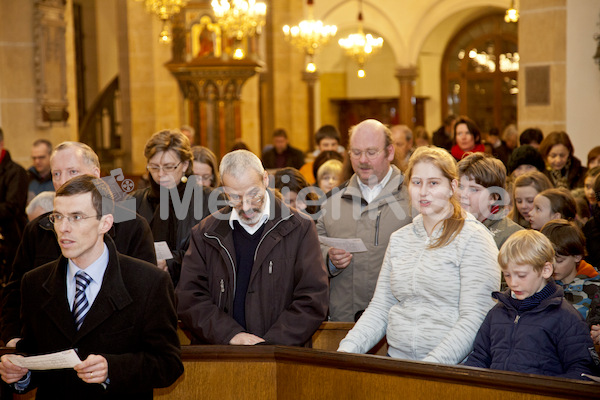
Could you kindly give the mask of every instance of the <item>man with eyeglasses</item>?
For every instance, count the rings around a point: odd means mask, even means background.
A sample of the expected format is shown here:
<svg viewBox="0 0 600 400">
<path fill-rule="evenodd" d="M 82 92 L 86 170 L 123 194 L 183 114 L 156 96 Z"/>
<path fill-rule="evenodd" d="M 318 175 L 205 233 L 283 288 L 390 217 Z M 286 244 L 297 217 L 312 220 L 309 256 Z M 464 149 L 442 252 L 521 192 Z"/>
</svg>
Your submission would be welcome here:
<svg viewBox="0 0 600 400">
<path fill-rule="evenodd" d="M 189 248 L 184 259 L 180 280 L 176 290 L 178 301 L 178 314 L 183 324 L 191 331 L 193 344 L 217 344 L 252 345 L 260 343 L 301 346 L 308 342 L 326 316 L 328 304 L 328 278 L 319 249 L 318 240 L 314 224 L 310 218 L 287 206 L 267 188 L 268 176 L 257 156 L 245 149 L 225 154 L 220 165 L 220 173 L 230 205 L 206 218 L 193 228 Z"/>
<path fill-rule="evenodd" d="M 342 249 L 321 245 L 321 250 L 330 274 L 330 307 L 329 314 L 332 321 L 354 322 L 358 319 L 368 304 L 373 294 L 390 235 L 398 229 L 411 222 L 408 195 L 402 172 L 393 164 L 396 160 L 390 129 L 377 120 L 368 119 L 351 128 L 348 155 L 355 173 L 346 183 L 334 189 L 321 207 L 321 214 L 317 222 L 317 230 L 320 236 L 345 239 L 360 238 L 367 248 L 365 252 L 350 253 Z"/>
<path fill-rule="evenodd" d="M 17 345 L 18 351 L 30 355 L 46 354 L 74 348 L 82 361 L 72 368 L 31 371 L 13 364 L 7 355 L 2 356 L 0 364 L 0 376 L 19 393 L 37 388 L 37 398 L 56 399 L 75 398 L 152 399 L 153 388 L 170 386 L 183 372 L 177 328 L 174 291 L 169 275 L 147 262 L 124 256 L 119 253 L 113 240 L 106 234 L 113 225 L 112 193 L 105 182 L 91 175 L 81 175 L 69 180 L 57 190 L 54 202 L 54 210 L 48 217 L 55 227 L 56 239 L 63 253 L 60 258 L 25 274 L 22 281 L 24 338 Z"/>
<path fill-rule="evenodd" d="M 8 283 L 2 293 L 2 300 L 1 317 L 2 326 L 0 338 L 10 347 L 14 347 L 21 334 L 21 324 L 19 311 L 21 304 L 20 286 L 23 275 L 28 271 L 55 260 L 60 256 L 61 250 L 57 242 L 54 227 L 49 219 L 49 213 L 45 213 L 28 223 L 25 229 L 12 266 L 12 273 Z M 100 177 L 100 164 L 96 154 L 88 145 L 78 142 L 63 142 L 54 149 L 50 160 L 52 177 L 54 186 L 57 191 L 68 179 L 84 174 L 89 174 L 96 177 Z M 152 233 L 148 224 L 141 216 L 137 215 L 133 219 L 113 224 L 108 233 L 114 240 L 119 252 L 130 256 L 156 264 L 156 258 Z"/>
</svg>

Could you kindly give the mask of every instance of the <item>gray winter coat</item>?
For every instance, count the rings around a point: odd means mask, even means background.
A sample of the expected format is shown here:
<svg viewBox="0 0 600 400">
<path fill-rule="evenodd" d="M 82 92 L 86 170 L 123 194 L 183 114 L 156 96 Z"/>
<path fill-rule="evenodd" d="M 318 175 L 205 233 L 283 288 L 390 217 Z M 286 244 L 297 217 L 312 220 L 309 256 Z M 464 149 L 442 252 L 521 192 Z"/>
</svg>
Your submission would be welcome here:
<svg viewBox="0 0 600 400">
<path fill-rule="evenodd" d="M 411 222 L 408 193 L 404 180 L 404 176 L 398 168 L 392 166 L 392 175 L 380 194 L 370 203 L 365 202 L 358 184 L 358 177 L 354 174 L 345 187 L 331 195 L 322 206 L 322 213 L 317 222 L 318 235 L 336 238 L 361 238 L 367 248 L 367 252 L 354 253 L 352 260 L 346 268 L 333 273 L 330 280 L 330 316 L 332 321 L 340 321 L 353 322 L 356 313 L 365 309 L 372 298 L 390 236 L 395 231 Z M 324 260 L 328 266 L 328 246 L 321 245 Z"/>
</svg>

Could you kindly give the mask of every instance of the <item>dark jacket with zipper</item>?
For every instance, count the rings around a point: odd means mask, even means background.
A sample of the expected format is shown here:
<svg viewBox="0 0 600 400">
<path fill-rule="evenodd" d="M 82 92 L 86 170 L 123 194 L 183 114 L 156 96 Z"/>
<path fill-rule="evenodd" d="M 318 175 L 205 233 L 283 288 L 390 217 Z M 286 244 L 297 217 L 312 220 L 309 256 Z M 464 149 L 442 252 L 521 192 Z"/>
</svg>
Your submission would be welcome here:
<svg viewBox="0 0 600 400">
<path fill-rule="evenodd" d="M 563 298 L 563 289 L 557 286 L 555 292 L 533 309 L 519 313 L 509 301 L 510 289 L 504 292 L 494 292 L 491 296 L 499 301 L 487 315 L 475 339 L 473 352 L 469 356 L 464 365 L 470 366 L 544 375 L 575 379 L 583 379 L 581 373 L 597 375 L 595 362 L 598 360 L 590 334 L 589 328 L 577 310 Z"/>
<path fill-rule="evenodd" d="M 180 280 L 176 290 L 179 317 L 187 329 L 191 330 L 193 344 L 227 344 L 238 333 L 247 332 L 263 338 L 269 344 L 301 346 L 307 343 L 326 317 L 328 305 L 328 282 L 326 270 L 319 250 L 319 244 L 314 224 L 311 219 L 288 207 L 268 191 L 271 204 L 270 218 L 265 224 L 262 236 L 254 254 L 254 260 L 245 302 L 246 330 L 233 319 L 233 307 L 236 279 L 235 251 L 229 219 L 231 208 L 226 207 L 206 218 L 192 230 L 190 245 L 184 259 Z"/>
</svg>

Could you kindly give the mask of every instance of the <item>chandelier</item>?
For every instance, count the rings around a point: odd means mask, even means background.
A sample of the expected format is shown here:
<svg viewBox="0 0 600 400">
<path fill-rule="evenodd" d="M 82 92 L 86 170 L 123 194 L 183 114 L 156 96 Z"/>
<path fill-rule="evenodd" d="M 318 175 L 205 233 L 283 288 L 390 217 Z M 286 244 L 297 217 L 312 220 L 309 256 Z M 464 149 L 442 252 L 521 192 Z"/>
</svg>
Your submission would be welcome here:
<svg viewBox="0 0 600 400">
<path fill-rule="evenodd" d="M 517 8 L 515 6 L 515 0 L 511 0 L 511 7 L 505 11 L 507 12 L 506 13 L 504 19 L 506 23 L 515 22 L 517 22 L 519 18 L 519 12 Z"/>
<path fill-rule="evenodd" d="M 211 4 L 218 23 L 221 27 L 222 31 L 230 38 L 240 41 L 245 37 L 251 37 L 260 34 L 263 26 L 265 25 L 266 7 L 265 3 L 254 0 L 213 0 Z"/>
<path fill-rule="evenodd" d="M 307 0 L 308 10 L 308 19 L 302 21 L 296 26 L 291 27 L 286 25 L 282 28 L 285 36 L 285 40 L 295 46 L 302 51 L 309 57 L 309 61 L 306 66 L 306 71 L 312 73 L 316 71 L 316 66 L 314 63 L 314 54 L 335 35 L 338 28 L 334 25 L 324 25 L 322 21 L 314 19 L 312 7 L 313 5 L 313 0 Z"/>
<path fill-rule="evenodd" d="M 358 33 L 351 34 L 345 38 L 339 39 L 338 43 L 345 50 L 347 55 L 353 58 L 357 61 L 359 68 L 357 74 L 359 78 L 365 77 L 364 64 L 369 56 L 377 52 L 383 46 L 383 38 L 377 38 L 370 34 L 364 34 L 363 29 L 362 0 L 359 0 L 358 29 Z"/>
<path fill-rule="evenodd" d="M 169 22 L 172 16 L 179 13 L 182 7 L 184 7 L 190 0 L 135 0 L 140 2 L 144 1 L 146 7 L 148 11 L 155 14 L 159 17 L 163 24 L 159 37 L 160 42 L 166 44 L 171 42 L 172 36 L 170 31 Z"/>
</svg>

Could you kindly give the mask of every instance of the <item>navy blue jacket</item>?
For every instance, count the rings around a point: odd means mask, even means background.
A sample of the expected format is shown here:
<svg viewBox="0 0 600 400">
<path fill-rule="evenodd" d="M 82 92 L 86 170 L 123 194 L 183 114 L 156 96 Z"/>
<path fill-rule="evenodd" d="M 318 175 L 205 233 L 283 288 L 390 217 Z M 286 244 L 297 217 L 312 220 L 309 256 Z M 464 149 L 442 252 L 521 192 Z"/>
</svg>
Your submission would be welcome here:
<svg viewBox="0 0 600 400">
<path fill-rule="evenodd" d="M 597 374 L 595 362 L 597 359 L 589 328 L 575 308 L 563 299 L 563 289 L 557 286 L 554 294 L 544 300 L 534 309 L 519 314 L 509 301 L 510 289 L 504 292 L 494 292 L 491 296 L 499 301 L 488 313 L 476 337 L 473 350 L 464 365 L 470 366 L 577 379 L 583 379 L 580 373 Z"/>
</svg>

